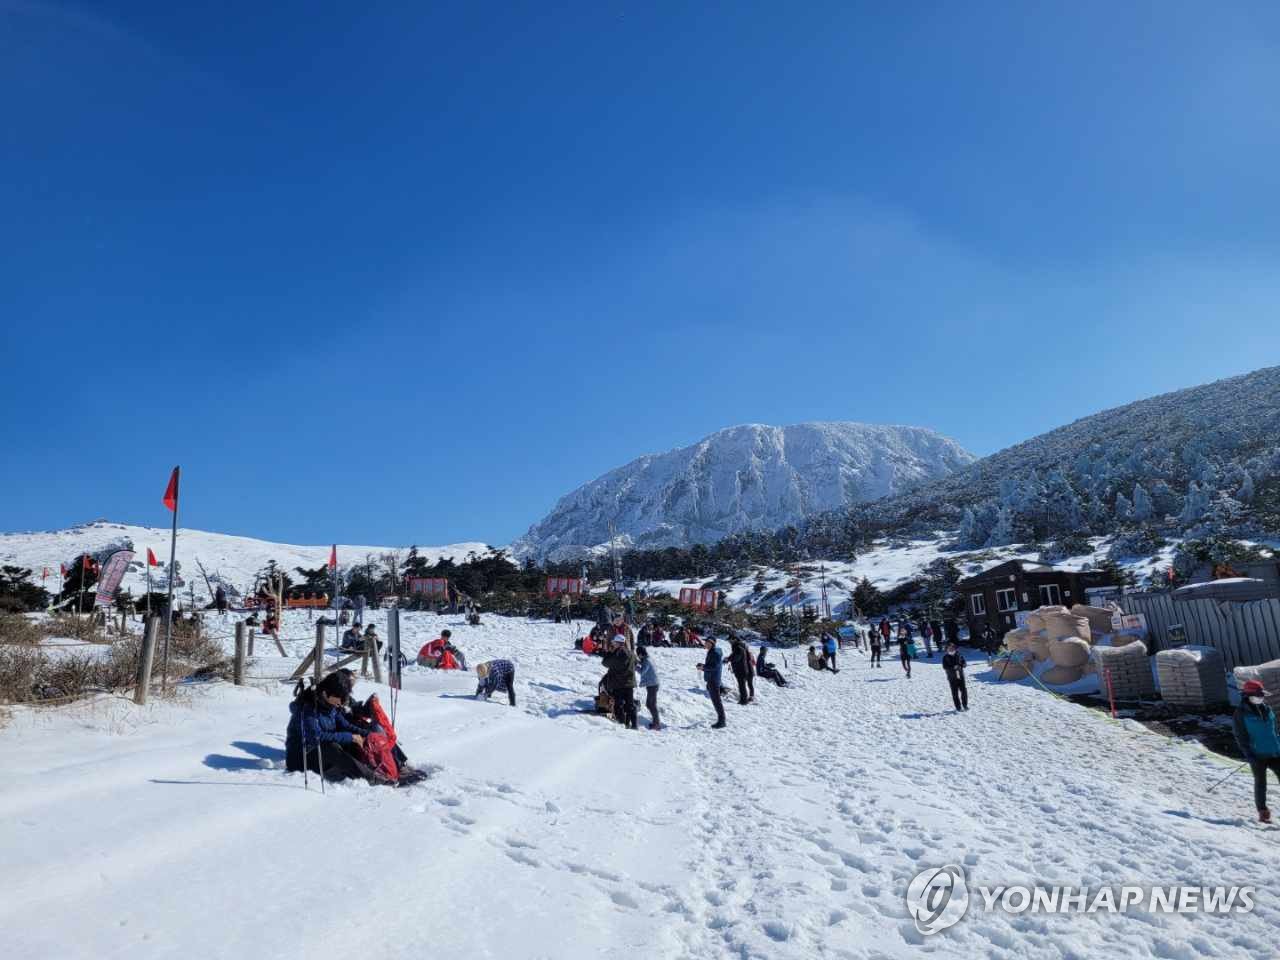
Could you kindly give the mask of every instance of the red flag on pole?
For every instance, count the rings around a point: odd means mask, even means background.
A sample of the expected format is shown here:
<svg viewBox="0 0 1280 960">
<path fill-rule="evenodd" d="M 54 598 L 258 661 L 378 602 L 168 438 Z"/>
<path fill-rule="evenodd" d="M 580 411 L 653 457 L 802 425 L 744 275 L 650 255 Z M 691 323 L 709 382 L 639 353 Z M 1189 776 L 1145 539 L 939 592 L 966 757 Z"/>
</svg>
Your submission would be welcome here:
<svg viewBox="0 0 1280 960">
<path fill-rule="evenodd" d="M 42 573 L 42 581 L 46 579 L 50 572 L 48 568 L 44 566 Z"/>
<path fill-rule="evenodd" d="M 147 548 L 147 566 L 158 566 L 159 562 L 151 548 Z"/>
<path fill-rule="evenodd" d="M 179 473 L 179 468 L 175 467 L 172 473 L 162 501 L 169 510 L 176 512 L 178 497 Z"/>
<path fill-rule="evenodd" d="M 336 571 L 338 565 L 336 549 L 336 544 L 332 546 L 331 553 L 328 563 L 328 567 L 330 571 Z"/>
</svg>

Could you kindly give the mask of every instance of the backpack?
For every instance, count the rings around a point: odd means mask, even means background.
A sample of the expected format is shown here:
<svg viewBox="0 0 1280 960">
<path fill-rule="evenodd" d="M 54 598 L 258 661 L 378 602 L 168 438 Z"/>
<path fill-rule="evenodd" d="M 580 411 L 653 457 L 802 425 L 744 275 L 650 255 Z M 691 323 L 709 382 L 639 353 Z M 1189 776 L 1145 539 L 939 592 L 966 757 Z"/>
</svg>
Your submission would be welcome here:
<svg viewBox="0 0 1280 960">
<path fill-rule="evenodd" d="M 382 731 L 368 733 L 364 739 L 364 745 L 361 749 L 361 758 L 365 765 L 372 769 L 380 778 L 393 783 L 399 781 L 399 768 L 393 752 L 397 742 L 397 735 L 375 694 L 370 696 L 366 706 L 376 727 Z"/>
</svg>

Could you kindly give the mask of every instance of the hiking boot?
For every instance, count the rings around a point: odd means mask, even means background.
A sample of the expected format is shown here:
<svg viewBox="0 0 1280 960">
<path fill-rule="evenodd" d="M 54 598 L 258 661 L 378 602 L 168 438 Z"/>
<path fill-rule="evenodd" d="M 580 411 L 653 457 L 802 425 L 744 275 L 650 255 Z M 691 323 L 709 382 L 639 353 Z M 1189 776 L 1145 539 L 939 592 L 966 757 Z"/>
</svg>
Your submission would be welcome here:
<svg viewBox="0 0 1280 960">
<path fill-rule="evenodd" d="M 1259 810 L 1258 814 L 1260 823 L 1271 823 L 1271 813 L 1269 809 L 1264 807 Z"/>
<path fill-rule="evenodd" d="M 727 724 L 723 721 L 719 721 L 711 725 L 711 729 L 720 729 L 725 728 Z"/>
</svg>

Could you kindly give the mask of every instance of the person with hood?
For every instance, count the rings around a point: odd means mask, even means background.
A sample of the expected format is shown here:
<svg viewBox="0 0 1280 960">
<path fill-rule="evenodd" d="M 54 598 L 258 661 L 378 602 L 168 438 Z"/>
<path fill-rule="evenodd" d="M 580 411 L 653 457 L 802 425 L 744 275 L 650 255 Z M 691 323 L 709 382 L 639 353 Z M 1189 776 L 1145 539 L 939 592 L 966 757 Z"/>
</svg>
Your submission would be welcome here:
<svg viewBox="0 0 1280 960">
<path fill-rule="evenodd" d="M 758 675 L 766 680 L 770 680 L 780 687 L 785 687 L 787 683 L 784 677 L 772 663 L 767 661 L 767 648 L 761 645 L 756 661 L 756 671 Z"/>
<path fill-rule="evenodd" d="M 608 652 L 602 657 L 606 672 L 603 680 L 606 693 L 614 700 L 614 718 L 628 729 L 637 729 L 637 713 L 634 695 L 636 683 L 636 655 L 626 647 L 626 637 L 616 632 L 610 639 Z"/>
<path fill-rule="evenodd" d="M 745 704 L 750 703 L 754 696 L 753 683 L 753 663 L 749 650 L 744 642 L 738 636 L 730 636 L 730 666 L 738 685 L 739 697 L 739 704 Z"/>
<path fill-rule="evenodd" d="M 487 701 L 496 690 L 505 688 L 508 694 L 510 707 L 516 706 L 516 696 L 514 688 L 515 667 L 511 661 L 504 659 L 496 659 L 478 665 L 476 670 L 479 681 L 475 695 L 477 699 L 482 698 Z"/>
<path fill-rule="evenodd" d="M 836 665 L 836 661 L 838 649 L 838 643 L 834 634 L 828 632 L 824 634 L 822 640 L 824 656 L 828 669 L 834 673 L 838 673 L 839 671 Z"/>
<path fill-rule="evenodd" d="M 908 679 L 911 677 L 911 664 L 913 656 L 914 647 L 908 638 L 903 637 L 901 633 L 899 635 L 899 654 L 901 663 Z"/>
<path fill-rule="evenodd" d="M 966 659 L 959 653 L 957 644 L 953 642 L 947 644 L 946 651 L 942 659 L 942 667 L 947 677 L 956 711 L 968 711 L 967 689 L 964 671 L 967 665 Z"/>
<path fill-rule="evenodd" d="M 650 729 L 656 731 L 662 729 L 660 721 L 657 700 L 659 688 L 659 683 L 655 665 L 648 653 L 648 648 L 643 644 L 638 644 L 637 649 L 637 656 L 636 669 L 639 673 L 638 684 L 646 689 L 646 698 L 645 705 L 651 717 Z"/>
<path fill-rule="evenodd" d="M 714 636 L 708 635 L 704 642 L 706 653 L 704 663 L 697 665 L 702 674 L 707 691 L 717 715 L 717 722 L 712 725 L 712 729 L 721 729 L 726 726 L 726 722 L 721 693 L 723 666 L 723 656 L 716 644 Z"/>
<path fill-rule="evenodd" d="M 327 674 L 316 687 L 305 688 L 301 682 L 290 705 L 290 718 L 286 732 L 286 771 L 297 772 L 305 769 L 322 774 L 326 779 L 336 781 L 367 776 L 354 750 L 364 747 L 364 739 L 370 731 L 350 721 L 343 709 L 350 697 L 351 684 L 347 676 L 340 672 Z"/>
<path fill-rule="evenodd" d="M 873 625 L 869 632 L 868 638 L 871 664 L 872 668 L 882 668 L 881 656 L 884 640 L 882 632 Z"/>
<path fill-rule="evenodd" d="M 1233 716 L 1233 731 L 1238 744 L 1253 773 L 1255 804 L 1260 822 L 1271 823 L 1271 814 L 1266 801 L 1268 770 L 1280 777 L 1280 737 L 1277 733 L 1275 714 L 1265 700 L 1267 692 L 1259 679 L 1246 680 L 1240 689 L 1241 701 Z"/>
</svg>

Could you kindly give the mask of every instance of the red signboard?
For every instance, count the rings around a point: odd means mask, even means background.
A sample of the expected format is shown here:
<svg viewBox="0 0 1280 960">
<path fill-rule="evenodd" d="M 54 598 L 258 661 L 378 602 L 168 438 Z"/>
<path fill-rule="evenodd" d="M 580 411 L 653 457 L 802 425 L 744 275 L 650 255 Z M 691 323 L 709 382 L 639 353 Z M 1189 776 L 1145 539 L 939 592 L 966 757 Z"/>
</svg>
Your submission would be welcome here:
<svg viewBox="0 0 1280 960">
<path fill-rule="evenodd" d="M 718 592 L 711 589 L 687 588 L 681 588 L 680 595 L 680 603 L 703 612 L 715 610 L 718 604 Z"/>
<path fill-rule="evenodd" d="M 413 594 L 425 594 L 431 596 L 447 596 L 448 588 L 448 579 L 436 577 L 406 577 L 409 592 Z"/>
<path fill-rule="evenodd" d="M 567 577 L 547 577 L 546 584 L 546 589 L 548 596 L 555 596 L 561 594 L 581 595 L 582 591 L 582 579 Z"/>
</svg>

